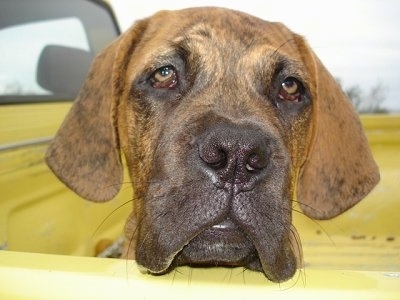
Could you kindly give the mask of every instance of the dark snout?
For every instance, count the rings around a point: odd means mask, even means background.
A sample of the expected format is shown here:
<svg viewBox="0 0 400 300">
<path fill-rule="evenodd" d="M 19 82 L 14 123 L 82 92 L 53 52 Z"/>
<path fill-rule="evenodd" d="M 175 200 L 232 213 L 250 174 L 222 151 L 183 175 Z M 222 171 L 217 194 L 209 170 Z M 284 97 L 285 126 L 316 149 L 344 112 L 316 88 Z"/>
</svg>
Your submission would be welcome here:
<svg viewBox="0 0 400 300">
<path fill-rule="evenodd" d="M 274 281 L 280 281 L 293 275 L 296 269 L 296 264 L 289 240 L 290 214 L 289 202 L 286 196 L 281 194 L 288 192 L 287 183 L 288 170 L 284 159 L 280 155 L 282 151 L 278 151 L 277 139 L 255 126 L 247 125 L 224 124 L 211 127 L 202 134 L 197 142 L 198 160 L 198 167 L 212 183 L 217 190 L 223 190 L 228 200 L 225 214 L 219 216 L 219 221 L 204 229 L 184 247 L 176 262 L 180 264 L 186 264 L 193 265 L 200 264 L 234 266 L 242 266 L 265 273 L 267 277 Z M 214 203 L 216 199 L 209 199 L 211 207 Z"/>
<path fill-rule="evenodd" d="M 262 272 L 272 281 L 282 281 L 292 276 L 296 270 L 296 261 L 290 240 L 291 231 L 290 172 L 290 156 L 283 141 L 272 128 L 261 128 L 251 124 L 240 124 L 220 119 L 212 125 L 184 128 L 181 134 L 173 135 L 166 135 L 166 143 L 156 156 L 155 163 L 163 167 L 158 168 L 147 195 L 146 204 L 149 217 L 143 219 L 139 234 L 138 244 L 144 245 L 136 252 L 136 259 L 140 265 L 157 274 L 165 273 L 179 265 L 226 266 L 239 266 Z M 150 249 L 150 251 L 140 251 L 140 249 Z"/>
</svg>

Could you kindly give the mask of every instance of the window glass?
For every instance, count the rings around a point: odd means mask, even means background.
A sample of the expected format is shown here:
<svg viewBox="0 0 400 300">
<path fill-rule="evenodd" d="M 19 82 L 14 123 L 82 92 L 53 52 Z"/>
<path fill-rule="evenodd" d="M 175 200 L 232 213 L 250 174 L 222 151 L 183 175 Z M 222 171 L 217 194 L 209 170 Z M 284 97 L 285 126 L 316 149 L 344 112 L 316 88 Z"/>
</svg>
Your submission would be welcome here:
<svg viewBox="0 0 400 300">
<path fill-rule="evenodd" d="M 97 1 L 67 0 L 0 0 L 0 104 L 29 103 L 71 100 L 75 99 L 91 65 L 93 59 L 102 49 L 119 35 L 119 30 L 114 15 L 105 2 Z"/>
<path fill-rule="evenodd" d="M 78 18 L 71 17 L 54 20 L 47 20 L 10 27 L 0 30 L 0 95 L 44 95 L 52 93 L 40 86 L 37 81 L 37 71 L 39 58 L 43 50 L 46 46 L 53 45 L 66 46 L 83 50 L 90 51 L 88 40 L 86 36 L 84 27 Z"/>
</svg>

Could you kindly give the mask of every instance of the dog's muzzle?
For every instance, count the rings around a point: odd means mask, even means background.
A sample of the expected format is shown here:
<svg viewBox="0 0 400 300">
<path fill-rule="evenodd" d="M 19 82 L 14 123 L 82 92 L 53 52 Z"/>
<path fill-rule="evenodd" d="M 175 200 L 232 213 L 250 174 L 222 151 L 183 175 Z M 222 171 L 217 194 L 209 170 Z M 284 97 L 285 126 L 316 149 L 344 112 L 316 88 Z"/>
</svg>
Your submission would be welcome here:
<svg viewBox="0 0 400 300">
<path fill-rule="evenodd" d="M 152 257 L 141 251 L 137 252 L 137 261 L 144 267 L 149 266 L 152 273 L 163 273 L 179 265 L 202 266 L 241 266 L 262 272 L 273 281 L 280 281 L 293 275 L 296 269 L 296 264 L 289 240 L 290 230 L 290 203 L 286 194 L 289 170 L 288 159 L 275 155 L 283 146 L 276 146 L 277 139 L 270 137 L 260 129 L 249 126 L 217 125 L 206 130 L 193 142 L 190 154 L 181 161 L 187 161 L 187 177 L 194 178 L 179 189 L 167 188 L 165 183 L 160 189 L 167 189 L 162 195 L 172 193 L 165 201 L 169 203 L 176 201 L 181 203 L 161 212 L 157 215 L 179 215 L 186 225 L 176 228 L 174 234 L 164 235 L 162 228 L 169 221 L 165 220 L 158 225 L 152 221 L 150 226 L 153 236 L 159 241 L 169 240 L 165 245 L 149 241 L 150 237 L 144 232 L 144 244 L 157 248 L 157 253 L 165 253 L 165 259 Z M 153 206 L 155 210 L 162 206 Z M 155 201 L 149 198 L 148 203 Z"/>
</svg>

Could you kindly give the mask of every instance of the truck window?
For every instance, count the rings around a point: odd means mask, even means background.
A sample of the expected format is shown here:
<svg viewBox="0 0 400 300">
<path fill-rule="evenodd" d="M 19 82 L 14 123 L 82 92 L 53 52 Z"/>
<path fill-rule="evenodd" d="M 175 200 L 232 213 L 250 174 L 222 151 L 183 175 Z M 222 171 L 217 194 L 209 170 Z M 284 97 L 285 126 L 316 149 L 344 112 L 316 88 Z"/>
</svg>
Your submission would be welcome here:
<svg viewBox="0 0 400 300">
<path fill-rule="evenodd" d="M 1 95 L 48 95 L 53 93 L 41 86 L 37 81 L 37 74 L 39 58 L 46 46 L 51 45 L 68 46 L 90 52 L 90 49 L 84 28 L 78 18 L 66 18 L 64 19 L 42 21 L 10 27 L 0 31 L 0 41 L 6 41 L 0 49 L 0 85 L 0 91 Z M 69 32 L 69 35 L 61 35 L 60 32 Z"/>
<path fill-rule="evenodd" d="M 96 54 L 120 33 L 112 14 L 100 7 L 101 2 L 91 1 L 79 1 L 39 0 L 33 1 L 11 0 L 2 0 L 0 12 L 0 104 L 9 103 L 24 103 L 74 99 L 86 75 L 92 60 Z"/>
</svg>

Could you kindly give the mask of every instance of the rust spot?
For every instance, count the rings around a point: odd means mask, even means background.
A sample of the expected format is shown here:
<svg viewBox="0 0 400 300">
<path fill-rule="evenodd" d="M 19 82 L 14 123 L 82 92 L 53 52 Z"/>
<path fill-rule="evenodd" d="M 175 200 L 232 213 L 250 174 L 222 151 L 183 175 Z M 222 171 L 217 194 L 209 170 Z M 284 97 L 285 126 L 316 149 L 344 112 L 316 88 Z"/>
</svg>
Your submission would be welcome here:
<svg viewBox="0 0 400 300">
<path fill-rule="evenodd" d="M 366 236 L 364 235 L 353 235 L 352 234 L 351 239 L 356 240 L 365 240 L 366 238 Z"/>
<path fill-rule="evenodd" d="M 395 241 L 395 237 L 391 236 L 389 237 L 388 238 L 387 236 L 386 241 L 389 242 Z"/>
<path fill-rule="evenodd" d="M 111 245 L 112 245 L 113 241 L 110 239 L 104 238 L 100 240 L 99 240 L 95 246 L 95 256 L 97 256 L 101 253 L 107 248 Z"/>
</svg>

